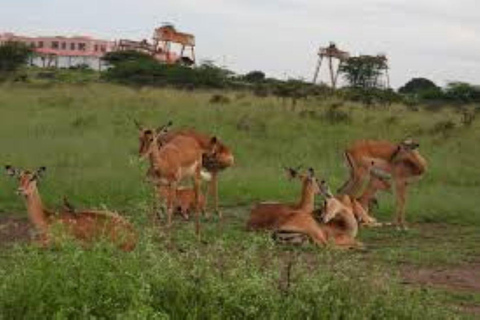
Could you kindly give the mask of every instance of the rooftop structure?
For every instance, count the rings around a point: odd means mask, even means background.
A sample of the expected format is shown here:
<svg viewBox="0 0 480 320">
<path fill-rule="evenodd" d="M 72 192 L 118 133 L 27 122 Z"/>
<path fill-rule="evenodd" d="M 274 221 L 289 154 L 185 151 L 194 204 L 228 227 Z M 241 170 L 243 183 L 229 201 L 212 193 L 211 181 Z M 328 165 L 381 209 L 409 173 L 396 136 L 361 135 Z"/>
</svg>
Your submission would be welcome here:
<svg viewBox="0 0 480 320">
<path fill-rule="evenodd" d="M 190 65 L 195 63 L 195 54 L 194 50 L 195 44 L 195 39 L 194 35 L 177 31 L 173 25 L 169 24 L 165 24 L 164 26 L 155 29 L 151 43 L 146 39 L 139 41 L 124 39 L 117 41 L 114 50 L 122 51 L 127 50 L 134 50 L 150 54 L 160 61 L 168 63 L 182 63 Z M 188 49 L 188 53 L 187 55 L 186 49 Z"/>
<path fill-rule="evenodd" d="M 10 41 L 21 42 L 31 47 L 38 56 L 32 60 L 32 64 L 38 64 L 39 61 L 41 66 L 57 66 L 63 62 L 69 66 L 82 63 L 89 64 L 96 62 L 101 63 L 100 58 L 106 53 L 113 50 L 114 46 L 114 41 L 98 39 L 86 36 L 75 36 L 71 37 L 57 36 L 48 36 L 30 37 L 18 35 L 11 33 L 0 34 L 0 44 Z"/>
</svg>

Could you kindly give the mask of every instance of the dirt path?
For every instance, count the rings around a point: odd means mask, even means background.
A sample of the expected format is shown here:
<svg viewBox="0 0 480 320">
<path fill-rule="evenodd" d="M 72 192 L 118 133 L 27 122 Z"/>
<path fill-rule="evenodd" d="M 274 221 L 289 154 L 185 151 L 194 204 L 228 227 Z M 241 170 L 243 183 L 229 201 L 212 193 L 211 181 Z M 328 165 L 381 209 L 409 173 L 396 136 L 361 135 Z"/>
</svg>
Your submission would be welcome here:
<svg viewBox="0 0 480 320">
<path fill-rule="evenodd" d="M 4 246 L 8 246 L 20 242 L 27 242 L 30 240 L 31 228 L 30 224 L 26 218 L 21 218 L 9 216 L 3 213 L 0 216 L 0 247 Z"/>
<path fill-rule="evenodd" d="M 441 266 L 434 268 L 420 268 L 412 266 L 405 266 L 401 268 L 401 274 L 406 283 L 410 284 L 431 286 L 454 291 L 471 292 L 480 293 L 480 262 L 474 263 L 467 263 L 452 267 L 447 267 Z"/>
</svg>

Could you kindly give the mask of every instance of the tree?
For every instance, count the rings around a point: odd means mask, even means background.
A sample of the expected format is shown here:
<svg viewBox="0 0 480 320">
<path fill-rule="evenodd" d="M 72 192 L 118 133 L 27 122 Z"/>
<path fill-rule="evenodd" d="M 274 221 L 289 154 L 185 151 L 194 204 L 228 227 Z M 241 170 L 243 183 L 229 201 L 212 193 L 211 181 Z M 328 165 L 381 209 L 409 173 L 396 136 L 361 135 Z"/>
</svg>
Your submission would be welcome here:
<svg viewBox="0 0 480 320">
<path fill-rule="evenodd" d="M 13 72 L 17 70 L 21 66 L 27 63 L 28 59 L 32 55 L 32 50 L 26 45 L 22 43 L 18 42 L 6 42 L 0 46 L 0 72 L 4 73 L 9 72 Z"/>
<path fill-rule="evenodd" d="M 480 87 L 471 85 L 467 83 L 461 82 L 452 82 L 447 85 L 446 91 L 445 89 L 445 94 L 447 98 L 456 102 L 465 103 L 480 102 Z"/>
<path fill-rule="evenodd" d="M 252 83 L 256 83 L 263 82 L 265 79 L 265 73 L 261 71 L 251 71 L 244 76 L 245 81 Z"/>
<path fill-rule="evenodd" d="M 399 93 L 406 94 L 418 94 L 422 92 L 424 92 L 431 91 L 429 92 L 437 91 L 441 91 L 441 88 L 437 86 L 434 82 L 428 79 L 424 78 L 414 78 L 409 81 L 402 87 L 399 89 Z"/>
<path fill-rule="evenodd" d="M 386 59 L 380 56 L 368 56 L 364 56 L 352 57 L 346 60 L 345 64 L 342 64 L 339 71 L 348 82 L 351 87 L 361 88 L 366 89 L 379 87 L 378 79 L 382 72 L 387 67 L 386 63 Z"/>
<path fill-rule="evenodd" d="M 116 66 L 122 63 L 129 62 L 156 62 L 155 58 L 150 55 L 146 53 L 140 52 L 133 50 L 127 50 L 125 51 L 115 51 L 109 52 L 102 57 L 102 60 L 111 65 Z"/>
</svg>

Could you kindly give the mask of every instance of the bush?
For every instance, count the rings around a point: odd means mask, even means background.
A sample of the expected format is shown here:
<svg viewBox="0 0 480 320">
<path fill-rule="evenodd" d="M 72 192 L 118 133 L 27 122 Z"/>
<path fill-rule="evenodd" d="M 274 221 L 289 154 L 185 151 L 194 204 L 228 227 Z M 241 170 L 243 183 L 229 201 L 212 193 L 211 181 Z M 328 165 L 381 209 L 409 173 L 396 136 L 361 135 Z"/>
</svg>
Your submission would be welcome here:
<svg viewBox="0 0 480 320">
<path fill-rule="evenodd" d="M 442 120 L 438 122 L 434 124 L 434 125 L 430 131 L 433 134 L 442 134 L 443 136 L 447 136 L 451 131 L 455 129 L 456 126 L 454 122 L 450 120 Z"/>
<path fill-rule="evenodd" d="M 263 82 L 265 79 L 265 74 L 261 71 L 252 71 L 248 73 L 242 78 L 247 82 L 252 83 L 256 83 Z"/>
<path fill-rule="evenodd" d="M 453 82 L 449 83 L 445 91 L 446 98 L 454 102 L 462 103 L 464 104 L 476 102 L 480 102 L 480 87 L 471 85 L 467 83 L 461 82 Z"/>
<path fill-rule="evenodd" d="M 113 66 L 103 73 L 103 78 L 109 81 L 135 85 L 144 85 L 161 86 L 170 85 L 175 87 L 186 88 L 204 87 L 205 88 L 223 88 L 227 86 L 228 82 L 229 71 L 215 66 L 208 63 L 203 64 L 196 68 L 175 64 L 165 64 L 157 61 L 148 55 L 136 53 L 132 54 L 128 52 L 118 52 L 106 58 Z"/>
<path fill-rule="evenodd" d="M 132 50 L 128 50 L 126 51 L 117 51 L 109 52 L 103 56 L 102 60 L 107 63 L 113 66 L 117 66 L 123 63 L 128 62 L 138 62 L 142 61 L 157 62 L 151 55 L 144 53 Z"/>
<path fill-rule="evenodd" d="M 421 94 L 425 92 L 436 92 L 440 91 L 441 93 L 441 88 L 437 86 L 434 82 L 428 79 L 424 78 L 413 78 L 397 91 L 402 94 L 407 94 L 412 95 Z"/>
<path fill-rule="evenodd" d="M 230 103 L 230 98 L 226 96 L 219 94 L 215 94 L 210 98 L 209 102 L 213 104 L 226 104 Z"/>
<path fill-rule="evenodd" d="M 359 261 L 339 255 L 332 256 L 327 252 L 312 255 L 308 264 L 303 257 L 288 258 L 270 246 L 256 252 L 254 243 L 241 248 L 221 241 L 200 250 L 194 246 L 183 246 L 181 251 L 158 248 L 158 243 L 147 242 L 130 254 L 120 253 L 109 247 L 100 245 L 91 250 L 85 251 L 70 245 L 54 252 L 43 251 L 27 248 L 14 250 L 0 260 L 0 274 L 2 281 L 0 288 L 0 310 L 4 319 L 83 319 L 87 318 L 116 319 L 165 319 L 313 319 L 317 318 L 334 319 L 383 319 L 424 318 L 440 319 L 448 315 L 427 293 L 403 290 L 375 268 L 365 266 Z"/>
<path fill-rule="evenodd" d="M 348 124 L 352 122 L 352 119 L 350 115 L 346 112 L 334 107 L 330 107 L 323 115 L 323 119 L 327 121 L 328 123 L 333 124 L 345 123 Z"/>
<path fill-rule="evenodd" d="M 27 63 L 28 59 L 32 54 L 32 50 L 23 43 L 15 42 L 6 42 L 0 46 L 0 73 L 10 73 L 15 71 L 19 69 L 23 65 Z"/>
</svg>

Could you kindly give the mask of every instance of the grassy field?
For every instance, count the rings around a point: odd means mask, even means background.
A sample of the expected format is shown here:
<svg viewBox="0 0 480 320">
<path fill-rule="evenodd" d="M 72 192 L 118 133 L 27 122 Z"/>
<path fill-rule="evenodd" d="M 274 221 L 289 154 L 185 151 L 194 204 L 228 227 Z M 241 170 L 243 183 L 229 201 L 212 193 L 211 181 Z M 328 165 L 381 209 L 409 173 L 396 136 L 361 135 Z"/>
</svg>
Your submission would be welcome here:
<svg viewBox="0 0 480 320">
<path fill-rule="evenodd" d="M 222 93 L 230 98 L 230 103 L 213 104 L 208 101 L 215 92 L 186 92 L 164 89 L 134 89 L 104 84 L 65 85 L 57 84 L 31 84 L 0 86 L 0 163 L 30 168 L 45 165 L 49 171 L 39 187 L 45 204 L 53 208 L 60 205 L 62 196 L 66 194 L 77 207 L 105 207 L 116 210 L 130 218 L 141 232 L 141 243 L 132 255 L 120 253 L 103 244 L 87 252 L 72 246 L 45 252 L 22 244 L 0 251 L 0 310 L 0 318 L 167 318 L 326 318 L 378 319 L 387 318 L 450 318 L 467 316 L 479 306 L 480 291 L 435 286 L 404 285 L 406 271 L 424 268 L 471 266 L 480 261 L 479 163 L 480 121 L 464 127 L 460 115 L 451 108 L 435 111 L 412 111 L 404 106 L 369 109 L 335 100 L 309 100 L 299 102 L 295 108 L 276 98 L 257 98 L 246 94 Z M 309 246 L 300 249 L 276 248 L 267 235 L 246 234 L 243 230 L 250 205 L 261 200 L 295 201 L 299 193 L 299 185 L 285 179 L 281 166 L 310 165 L 336 189 L 346 179 L 347 173 L 342 160 L 342 150 L 357 138 L 377 138 L 399 140 L 408 136 L 420 140 L 422 153 L 429 161 L 429 171 L 423 180 L 411 188 L 406 218 L 415 225 L 410 232 L 400 233 L 390 229 L 362 230 L 359 238 L 368 246 L 367 252 L 337 252 Z M 137 133 L 133 119 L 156 127 L 171 119 L 179 127 L 191 127 L 216 135 L 233 149 L 237 165 L 221 175 L 220 198 L 227 220 L 206 222 L 202 243 L 194 239 L 192 225 L 178 221 L 173 239 L 168 239 L 160 227 L 150 225 L 147 216 L 152 202 L 150 186 L 143 181 L 147 164 L 137 160 Z M 3 215 L 26 216 L 23 200 L 14 194 L 15 183 L 6 176 L 0 180 L 0 211 Z M 380 207 L 375 214 L 380 220 L 392 219 L 393 196 L 387 194 L 380 196 Z"/>
</svg>

